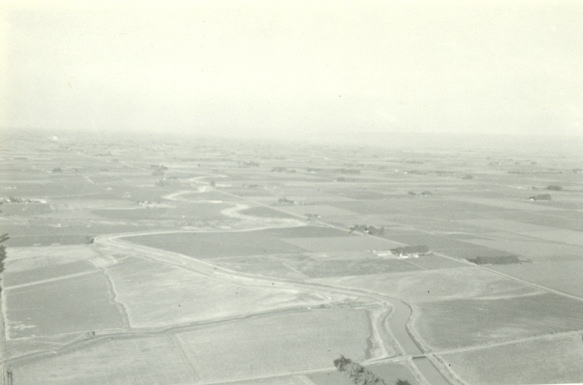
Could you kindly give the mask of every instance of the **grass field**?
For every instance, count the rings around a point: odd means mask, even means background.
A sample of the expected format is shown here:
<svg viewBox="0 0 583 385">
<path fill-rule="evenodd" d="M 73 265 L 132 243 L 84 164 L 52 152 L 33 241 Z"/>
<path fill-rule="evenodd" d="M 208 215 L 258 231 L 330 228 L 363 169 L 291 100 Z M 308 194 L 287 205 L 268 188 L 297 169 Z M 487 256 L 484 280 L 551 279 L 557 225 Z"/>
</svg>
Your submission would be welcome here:
<svg viewBox="0 0 583 385">
<path fill-rule="evenodd" d="M 409 197 L 403 194 L 403 197 L 368 200 L 361 199 L 353 202 L 336 202 L 330 203 L 337 207 L 363 214 L 373 214 L 384 213 L 389 215 L 393 214 L 402 213 L 406 214 L 427 213 L 432 217 L 451 220 L 471 219 L 476 217 L 476 213 L 491 212 L 501 210 L 505 210 L 475 203 L 457 201 L 450 199 L 442 199 L 435 197 Z"/>
<path fill-rule="evenodd" d="M 303 226 L 301 227 L 277 228 L 262 231 L 265 233 L 277 238 L 285 239 L 302 238 L 320 238 L 341 237 L 345 237 L 349 235 L 348 230 L 344 231 L 329 227 L 317 226 Z"/>
<path fill-rule="evenodd" d="M 64 218 L 55 220 L 29 221 L 30 225 L 20 224 L 11 224 L 7 226 L 0 225 L 0 234 L 7 233 L 12 237 L 4 243 L 8 247 L 50 246 L 54 244 L 59 244 L 63 246 L 83 245 L 89 243 L 92 237 L 103 234 L 109 234 L 133 232 L 144 230 L 151 231 L 157 229 L 167 228 L 168 225 L 176 225 L 177 221 L 173 220 L 159 221 L 140 223 L 136 221 L 100 221 L 96 223 L 90 220 L 83 220 L 79 218 Z"/>
<path fill-rule="evenodd" d="M 252 231 L 241 233 L 234 232 L 214 233 L 172 233 L 155 235 L 127 237 L 126 240 L 151 247 L 162 249 L 187 255 L 192 257 L 205 259 L 207 258 L 231 256 L 258 255 L 265 255 L 279 253 L 300 252 L 304 250 L 299 247 L 283 242 L 260 231 Z"/>
<path fill-rule="evenodd" d="M 276 210 L 267 207 L 261 206 L 256 206 L 258 207 L 253 207 L 240 211 L 241 214 L 250 216 L 266 218 L 296 218 L 295 216 Z"/>
<path fill-rule="evenodd" d="M 202 192 L 195 192 L 182 194 L 179 198 L 185 200 L 194 202 L 211 200 L 214 201 L 220 201 L 229 202 L 237 199 L 230 195 L 226 194 L 213 190 Z"/>
<path fill-rule="evenodd" d="M 6 353 L 7 358 L 11 359 L 13 358 L 45 351 L 55 350 L 64 345 L 74 342 L 74 341 L 83 339 L 88 335 L 82 334 L 72 333 L 74 334 L 64 334 L 53 336 L 41 337 L 43 336 L 37 336 L 33 338 L 22 338 L 5 341 Z"/>
<path fill-rule="evenodd" d="M 342 354 L 361 360 L 367 357 L 367 340 L 370 334 L 369 317 L 365 311 L 346 309 L 327 309 L 278 314 L 241 320 L 235 324 L 214 325 L 178 335 L 189 358 L 196 363 L 201 381 L 224 381 L 230 379 L 282 374 L 304 370 L 333 367 L 333 360 Z"/>
<path fill-rule="evenodd" d="M 335 237 L 299 238 L 286 238 L 284 242 L 312 252 L 353 251 L 376 250 L 387 250 L 391 248 L 400 246 L 399 244 L 384 240 L 361 235 L 353 235 L 349 236 Z"/>
<path fill-rule="evenodd" d="M 344 287 L 352 287 L 385 294 L 408 302 L 417 303 L 447 300 L 472 298 L 509 297 L 527 294 L 536 293 L 537 291 L 526 286 L 502 278 L 494 274 L 471 267 L 442 269 L 389 274 L 379 274 L 350 277 L 321 278 L 313 281 Z"/>
<path fill-rule="evenodd" d="M 260 188 L 227 188 L 224 190 L 241 197 L 248 197 L 253 199 L 257 199 L 266 198 L 270 200 L 275 200 L 271 192 Z"/>
<path fill-rule="evenodd" d="M 16 285 L 20 285 L 43 280 L 91 271 L 96 269 L 91 264 L 86 261 L 75 261 L 73 262 L 65 263 L 54 265 L 43 266 L 39 268 L 20 271 L 15 271 L 9 270 L 3 274 L 2 280 L 2 284 L 4 288 Z"/>
<path fill-rule="evenodd" d="M 284 209 L 291 212 L 302 215 L 309 214 L 316 214 L 321 216 L 325 218 L 346 215 L 353 217 L 357 215 L 355 212 L 330 205 L 318 204 L 313 205 L 303 206 L 297 206 L 285 207 Z M 310 200 L 325 198 L 318 195 L 314 197 L 310 197 Z"/>
<path fill-rule="evenodd" d="M 419 258 L 409 259 L 408 262 L 427 270 L 440 269 L 456 268 L 461 267 L 465 267 L 466 265 L 460 262 L 455 261 L 450 259 L 446 259 L 438 256 L 432 255 L 427 255 L 425 256 L 419 256 Z"/>
<path fill-rule="evenodd" d="M 573 256 L 566 260 L 538 261 L 531 263 L 516 265 L 497 265 L 489 267 L 495 270 L 524 280 L 538 284 L 583 298 L 583 281 L 580 274 L 583 270 L 583 262 L 580 256 Z"/>
<path fill-rule="evenodd" d="M 15 187 L 14 189 L 6 190 L 10 192 L 6 196 L 10 195 L 19 198 L 44 198 L 56 196 L 66 196 L 81 192 L 86 192 L 91 189 L 87 183 L 87 190 L 79 189 L 73 190 L 67 186 L 64 185 L 57 182 L 48 181 L 35 183 L 36 182 L 22 182 L 16 183 L 12 182 L 3 182 L 5 183 L 4 187 Z"/>
<path fill-rule="evenodd" d="M 92 232 L 88 231 L 84 234 L 58 234 L 62 232 L 60 231 L 53 235 L 13 235 L 6 243 L 7 246 L 16 247 L 42 246 L 61 245 L 80 245 L 89 243 L 90 235 Z"/>
<path fill-rule="evenodd" d="M 95 385 L 100 384 L 117 385 L 140 384 L 165 384 L 186 383 L 193 380 L 193 375 L 191 370 L 180 354 L 171 336 L 154 336 L 149 338 L 138 338 L 115 340 L 102 340 L 77 350 L 71 351 L 35 362 L 13 368 L 13 376 L 14 384 L 25 385 L 37 385 L 41 383 L 45 385 Z"/>
<path fill-rule="evenodd" d="M 218 203 L 195 203 L 191 204 L 173 204 L 172 206 L 160 208 L 147 208 L 135 207 L 131 209 L 110 209 L 94 210 L 91 212 L 105 218 L 119 220 L 146 220 L 179 219 L 185 218 L 190 219 L 202 220 L 221 219 L 223 217 L 220 211 L 233 206 L 228 204 Z"/>
<path fill-rule="evenodd" d="M 198 273 L 184 270 L 179 268 L 133 258 L 128 258 L 107 268 L 107 272 L 111 279 L 117 294 L 117 300 L 126 306 L 131 327 L 152 327 L 176 324 L 183 324 L 195 321 L 208 320 L 243 316 L 250 313 L 297 306 L 313 306 L 326 302 L 326 297 L 316 294 L 310 294 L 276 288 L 250 287 L 241 286 L 224 281 L 204 276 Z"/>
<path fill-rule="evenodd" d="M 9 204 L 2 204 L 2 216 L 23 216 L 28 218 L 40 215 L 51 213 L 53 210 L 49 204 L 39 203 L 13 203 Z"/>
<path fill-rule="evenodd" d="M 302 280 L 309 277 L 286 265 L 286 254 L 282 255 L 254 256 L 222 258 L 213 258 L 213 264 L 232 270 L 244 272 L 250 274 L 254 274 L 264 276 L 277 277 L 281 277 L 289 279 L 297 279 Z M 298 254 L 292 254 L 292 260 L 294 257 Z"/>
<path fill-rule="evenodd" d="M 438 302 L 423 303 L 418 305 L 421 312 L 415 327 L 427 342 L 435 348 L 452 348 L 517 338 L 569 331 L 580 330 L 583 324 L 583 307 L 580 302 L 553 294 L 540 294 L 513 298 L 504 298 L 493 300 L 473 299 L 462 299 Z"/>
<path fill-rule="evenodd" d="M 28 270 L 41 269 L 46 268 L 52 270 L 58 270 L 58 267 L 52 267 L 55 266 L 64 265 L 80 261 L 84 261 L 99 256 L 99 254 L 93 246 L 89 245 L 73 245 L 71 246 L 51 246 L 41 247 L 13 247 L 7 248 L 8 259 L 5 262 L 5 267 L 4 278 L 9 280 L 12 279 L 11 275 Z"/>
<path fill-rule="evenodd" d="M 402 260 L 371 258 L 365 258 L 351 259 L 341 258 L 337 259 L 333 257 L 333 252 L 331 257 L 324 259 L 319 258 L 301 257 L 290 258 L 286 261 L 286 265 L 294 268 L 294 269 L 311 278 L 331 277 L 340 276 L 353 276 L 374 274 L 393 273 L 405 272 L 421 270 L 421 268 L 408 263 Z"/>
<path fill-rule="evenodd" d="M 514 212 L 515 217 L 517 213 L 540 212 L 547 212 L 552 211 L 552 209 L 542 206 L 535 205 L 528 201 L 513 199 L 507 199 L 506 197 L 502 197 L 497 199 L 492 199 L 471 197 L 457 196 L 456 200 L 464 202 L 474 203 L 486 206 L 502 208 L 510 210 L 509 212 Z"/>
<path fill-rule="evenodd" d="M 583 216 L 579 210 L 558 210 L 554 208 L 536 204 L 533 202 L 528 202 L 523 204 L 530 207 L 523 210 L 516 208 L 515 210 L 507 212 L 500 212 L 498 215 L 499 218 L 509 220 L 516 220 L 520 222 L 534 225 L 538 225 L 558 229 L 575 230 L 579 231 L 583 230 Z"/>
<path fill-rule="evenodd" d="M 472 240 L 467 242 L 489 248 L 495 248 L 507 251 L 507 253 L 517 255 L 524 259 L 532 259 L 542 261 L 548 259 L 555 259 L 560 258 L 565 255 L 583 255 L 583 247 L 574 245 L 569 245 L 559 244 L 549 241 L 533 238 L 526 240 L 505 239 L 505 234 L 496 234 L 495 236 L 501 238 L 494 240 Z"/>
<path fill-rule="evenodd" d="M 526 234 L 534 237 L 541 236 L 549 236 L 555 233 L 556 229 L 550 226 L 526 223 L 516 220 L 511 220 L 500 218 L 488 219 L 466 220 L 463 222 L 469 225 L 477 226 L 498 231 L 502 231 L 512 233 Z M 572 231 L 565 231 L 564 234 L 572 234 Z"/>
<path fill-rule="evenodd" d="M 464 381 L 471 384 L 520 384 L 583 383 L 583 361 L 582 336 L 579 334 L 572 336 L 518 343 L 469 352 L 444 355 L 443 358 L 451 365 L 451 369 Z"/>
<path fill-rule="evenodd" d="M 92 210 L 92 213 L 106 219 L 123 220 L 145 220 L 160 219 L 168 212 L 169 208 L 132 208 L 128 209 L 106 209 Z"/>
<path fill-rule="evenodd" d="M 18 338 L 36 336 L 47 336 L 64 333 L 85 332 L 103 329 L 112 329 L 124 327 L 123 318 L 110 296 L 106 279 L 100 272 L 93 272 L 85 275 L 77 276 L 66 279 L 47 282 L 3 291 L 4 299 L 6 303 L 7 332 L 10 338 Z"/>
</svg>

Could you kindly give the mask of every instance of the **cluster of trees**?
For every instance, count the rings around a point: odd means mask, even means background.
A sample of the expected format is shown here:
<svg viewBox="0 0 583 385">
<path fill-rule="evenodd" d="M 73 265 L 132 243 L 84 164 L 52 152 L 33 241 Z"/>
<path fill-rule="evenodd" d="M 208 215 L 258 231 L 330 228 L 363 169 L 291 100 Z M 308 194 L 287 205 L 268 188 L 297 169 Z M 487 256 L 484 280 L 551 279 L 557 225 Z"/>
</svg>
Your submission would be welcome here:
<svg viewBox="0 0 583 385">
<path fill-rule="evenodd" d="M 425 191 L 418 193 L 413 191 L 409 191 L 408 194 L 408 195 L 415 196 L 419 195 L 421 196 L 425 196 L 432 195 L 432 193 L 431 192 L 426 190 L 427 191 Z"/>
<path fill-rule="evenodd" d="M 347 358 L 342 355 L 341 357 L 333 361 L 338 371 L 348 376 L 353 383 L 357 385 L 389 385 L 384 380 L 379 377 L 370 370 L 366 368 L 357 362 L 352 361 L 351 359 Z M 395 385 L 411 385 L 408 381 L 404 380 L 398 379 Z"/>
<path fill-rule="evenodd" d="M 165 176 L 165 171 L 169 170 L 167 169 L 169 168 L 161 164 L 159 165 L 150 165 L 150 167 L 153 171 L 150 173 L 154 176 Z"/>
<path fill-rule="evenodd" d="M 374 235 L 384 235 L 385 231 L 384 227 L 377 228 L 371 225 L 360 225 L 356 224 L 350 228 L 350 232 L 358 231 L 364 233 Z"/>
<path fill-rule="evenodd" d="M 466 258 L 468 261 L 479 265 L 490 264 L 502 265 L 507 264 L 519 264 L 523 262 L 529 262 L 527 261 L 520 260 L 517 256 L 513 255 L 506 256 L 501 256 L 487 257 L 479 256 L 475 258 Z"/>
<path fill-rule="evenodd" d="M 277 205 L 294 205 L 295 203 L 295 201 L 288 199 L 284 197 L 283 198 L 279 198 L 276 204 Z"/>
<path fill-rule="evenodd" d="M 546 200 L 551 200 L 551 195 L 549 194 L 540 194 L 538 195 L 537 195 L 529 197 L 529 200 L 533 201 Z"/>
<path fill-rule="evenodd" d="M 313 221 L 321 218 L 322 217 L 318 214 L 312 213 L 307 213 L 305 214 L 306 218 L 310 221 Z"/>
<path fill-rule="evenodd" d="M 547 190 L 556 191 L 560 191 L 562 190 L 562 186 L 556 185 L 550 185 L 545 188 Z"/>
</svg>

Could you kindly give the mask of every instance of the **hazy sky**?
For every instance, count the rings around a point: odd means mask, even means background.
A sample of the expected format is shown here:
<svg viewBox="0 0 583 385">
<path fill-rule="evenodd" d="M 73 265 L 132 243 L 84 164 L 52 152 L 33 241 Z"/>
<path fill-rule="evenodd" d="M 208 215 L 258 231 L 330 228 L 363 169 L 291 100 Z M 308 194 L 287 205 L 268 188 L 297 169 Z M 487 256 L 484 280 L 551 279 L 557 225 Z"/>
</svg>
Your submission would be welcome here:
<svg viewBox="0 0 583 385">
<path fill-rule="evenodd" d="M 461 2 L 441 2 L 439 6 L 423 2 L 399 1 L 355 1 L 315 2 L 203 1 L 184 2 L 158 1 L 85 9 L 72 2 L 38 6 L 8 5 L 3 8 L 1 27 L 0 126 L 110 130 L 136 129 L 285 135 L 332 134 L 361 131 L 482 132 L 583 134 L 583 1 L 514 2 L 510 1 L 463 6 Z"/>
</svg>

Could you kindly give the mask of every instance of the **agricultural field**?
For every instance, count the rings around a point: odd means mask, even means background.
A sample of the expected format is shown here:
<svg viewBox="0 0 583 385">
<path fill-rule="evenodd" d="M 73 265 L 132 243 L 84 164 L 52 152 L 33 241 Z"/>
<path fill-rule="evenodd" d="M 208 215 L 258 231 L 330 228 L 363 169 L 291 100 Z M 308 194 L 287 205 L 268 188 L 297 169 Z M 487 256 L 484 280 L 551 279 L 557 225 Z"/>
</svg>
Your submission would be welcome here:
<svg viewBox="0 0 583 385">
<path fill-rule="evenodd" d="M 229 270 L 238 271 L 243 273 L 268 277 L 302 280 L 309 277 L 285 263 L 287 259 L 295 260 L 299 256 L 295 253 L 290 254 L 279 254 L 250 256 L 236 257 L 213 258 L 213 264 Z"/>
<path fill-rule="evenodd" d="M 241 214 L 254 217 L 277 218 L 295 218 L 294 216 L 280 211 L 274 210 L 270 208 L 262 206 L 253 207 L 241 211 Z"/>
<path fill-rule="evenodd" d="M 372 274 L 357 276 L 336 277 L 315 279 L 314 282 L 341 287 L 350 287 L 385 294 L 391 297 L 398 298 L 412 304 L 447 300 L 505 298 L 543 293 L 540 289 L 525 286 L 485 271 L 469 266 L 465 267 L 427 270 L 423 271 L 420 267 L 409 272 L 398 272 L 387 274 Z"/>
<path fill-rule="evenodd" d="M 139 137 L 100 140 L 64 133 L 63 140 L 15 134 L 0 153 L 0 235 L 7 252 L 0 278 L 2 310 L 0 361 L 5 385 L 114 385 L 137 384 L 160 385 L 333 385 L 352 383 L 332 363 L 342 355 L 364 365 L 391 385 L 402 379 L 413 385 L 582 382 L 583 372 L 578 345 L 583 337 L 583 245 L 579 236 L 583 226 L 583 174 L 576 171 L 582 159 L 579 153 L 557 155 L 551 151 L 426 148 L 422 151 L 402 143 L 391 148 L 248 142 L 210 138 L 182 139 Z M 550 192 L 550 202 L 528 198 Z"/>
<path fill-rule="evenodd" d="M 193 380 L 192 370 L 176 348 L 176 342 L 172 337 L 163 335 L 144 338 L 116 339 L 100 339 L 87 343 L 80 348 L 68 350 L 54 356 L 49 356 L 33 362 L 24 362 L 13 370 L 13 382 L 26 385 L 37 385 L 42 378 L 42 383 L 50 385 L 76 385 L 109 384 L 122 385 L 136 383 L 150 384 L 163 383 L 186 383 Z"/>
<path fill-rule="evenodd" d="M 127 237 L 129 241 L 140 245 L 167 250 L 172 252 L 184 254 L 194 258 L 211 259 L 215 257 L 257 255 L 265 255 L 277 253 L 301 252 L 305 250 L 259 231 L 247 231 L 245 232 L 211 232 L 205 233 L 191 232 L 158 234 L 143 236 Z"/>
<path fill-rule="evenodd" d="M 59 266 L 74 264 L 80 266 L 78 262 L 87 261 L 100 255 L 97 250 L 89 245 L 69 245 L 67 246 L 24 247 L 10 247 L 10 257 L 5 262 L 5 267 L 8 272 L 2 277 L 3 285 L 8 282 L 19 276 L 29 275 L 31 270 L 44 275 L 55 273 L 59 275 L 64 275 Z"/>
<path fill-rule="evenodd" d="M 583 382 L 583 374 L 578 363 L 583 362 L 583 351 L 581 347 L 581 334 L 575 333 L 564 336 L 560 335 L 492 347 L 470 351 L 443 355 L 443 359 L 447 361 L 459 378 L 468 383 L 475 384 L 489 384 L 512 383 L 520 384 L 543 383 L 553 383 L 574 384 Z"/>
<path fill-rule="evenodd" d="M 520 296 L 509 298 L 485 299 L 462 299 L 416 304 L 419 314 L 414 326 L 424 338 L 429 345 L 435 348 L 457 348 L 503 341 L 508 339 L 541 336 L 556 333 L 580 330 L 583 313 L 583 306 L 576 300 L 549 293 Z"/>
<path fill-rule="evenodd" d="M 540 262 L 535 262 L 531 264 L 509 265 L 501 265 L 491 267 L 495 270 L 526 281 L 535 283 L 543 286 L 579 297 L 583 297 L 583 280 L 580 279 L 580 274 L 583 270 L 583 262 L 579 255 L 568 255 L 559 260 L 555 258 Z M 556 279 L 560 277 L 563 279 Z"/>
<path fill-rule="evenodd" d="M 288 289 L 276 288 L 269 284 L 267 288 L 256 284 L 251 280 L 245 280 L 230 282 L 192 270 L 184 269 L 178 266 L 167 265 L 132 257 L 128 257 L 117 263 L 106 267 L 105 272 L 110 277 L 113 287 L 117 294 L 116 299 L 126 309 L 130 326 L 134 328 L 148 328 L 190 324 L 194 322 L 244 317 L 255 312 L 260 313 L 295 307 L 317 306 L 329 303 L 334 300 L 322 294 Z M 343 301 L 346 296 L 337 296 L 336 301 Z M 150 295 L 144 296 L 145 291 Z M 147 281 L 141 277 L 148 277 Z"/>
<path fill-rule="evenodd" d="M 326 309 L 307 312 L 300 312 L 277 314 L 243 320 L 234 325 L 216 325 L 178 334 L 178 338 L 191 362 L 195 361 L 201 381 L 222 381 L 239 378 L 248 378 L 279 375 L 290 372 L 315 370 L 328 367 L 338 355 L 337 351 L 342 351 L 358 360 L 369 358 L 368 340 L 371 332 L 367 312 L 347 309 Z"/>
<path fill-rule="evenodd" d="M 107 279 L 99 272 L 91 272 L 86 274 L 80 273 L 67 276 L 63 279 L 54 278 L 7 288 L 3 293 L 7 310 L 5 315 L 6 329 L 6 335 L 13 339 L 38 336 L 47 336 L 78 332 L 88 332 L 104 329 L 116 329 L 124 327 L 124 318 L 110 296 L 108 289 Z M 44 305 L 39 307 L 39 302 Z"/>
</svg>

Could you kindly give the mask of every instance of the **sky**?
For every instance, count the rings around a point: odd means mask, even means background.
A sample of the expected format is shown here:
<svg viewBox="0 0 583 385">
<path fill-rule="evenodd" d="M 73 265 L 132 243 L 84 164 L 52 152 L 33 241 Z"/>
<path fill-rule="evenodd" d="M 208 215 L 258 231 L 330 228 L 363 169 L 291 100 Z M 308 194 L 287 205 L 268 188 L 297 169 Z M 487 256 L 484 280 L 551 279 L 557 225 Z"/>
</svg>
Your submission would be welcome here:
<svg viewBox="0 0 583 385">
<path fill-rule="evenodd" d="M 102 2 L 97 5 L 80 5 L 76 2 L 6 3 L 0 10 L 0 128 L 9 129 L 24 127 L 51 129 L 177 132 L 269 137 L 403 132 L 472 134 L 477 133 L 583 135 L 583 1 L 520 1 L 488 2 L 360 1 L 175 1 Z"/>
</svg>

